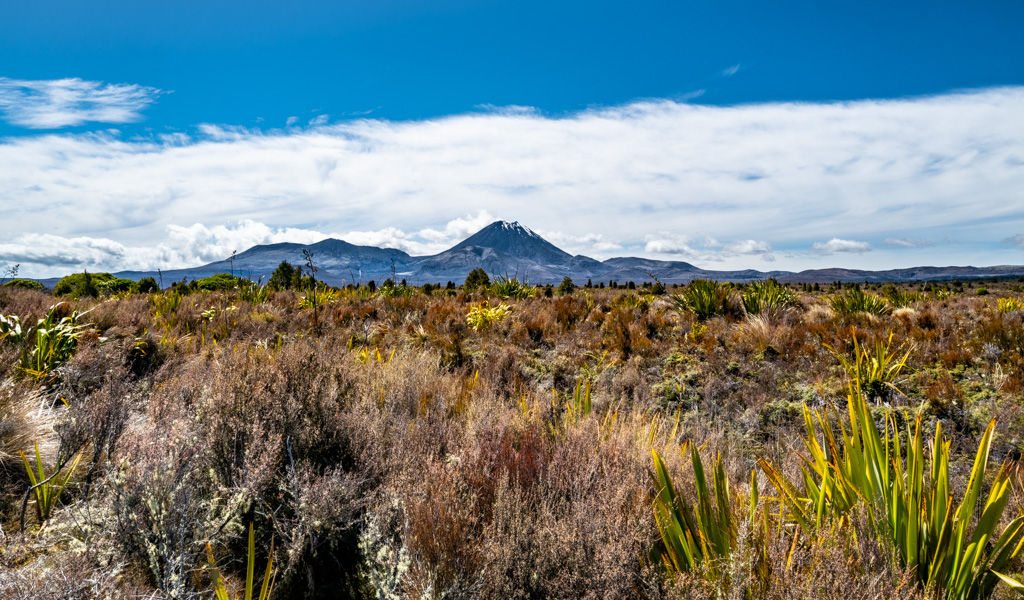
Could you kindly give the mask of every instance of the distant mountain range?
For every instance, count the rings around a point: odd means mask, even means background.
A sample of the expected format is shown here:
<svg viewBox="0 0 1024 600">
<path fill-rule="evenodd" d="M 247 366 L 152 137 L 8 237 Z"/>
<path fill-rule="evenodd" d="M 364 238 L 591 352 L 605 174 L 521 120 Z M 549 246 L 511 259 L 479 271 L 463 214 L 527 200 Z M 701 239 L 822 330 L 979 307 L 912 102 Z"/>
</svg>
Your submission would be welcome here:
<svg viewBox="0 0 1024 600">
<path fill-rule="evenodd" d="M 318 278 L 333 285 L 374 280 L 379 282 L 395 273 L 398 280 L 405 279 L 410 284 L 455 282 L 460 285 L 472 269 L 483 268 L 489 275 L 515 276 L 533 283 L 557 283 L 568 276 L 578 284 L 590 279 L 596 284 L 600 281 L 636 282 L 651 281 L 651 274 L 663 283 L 685 283 L 699 278 L 741 282 L 773 277 L 785 282 L 805 283 L 844 281 L 897 282 L 1019 276 L 1024 275 L 1024 266 L 964 267 L 924 267 L 878 271 L 842 269 L 818 269 L 799 272 L 746 270 L 734 271 L 705 270 L 685 262 L 626 257 L 600 261 L 581 255 L 572 256 L 517 222 L 497 221 L 455 246 L 436 255 L 415 257 L 400 250 L 354 245 L 341 240 L 329 239 L 313 244 L 282 243 L 256 246 L 236 255 L 233 266 L 226 260 L 192 268 L 164 271 L 161 276 L 165 287 L 173 281 L 197 279 L 224 272 L 233 272 L 253 279 L 268 278 L 283 260 L 297 266 L 303 264 L 303 248 L 313 252 Z M 115 275 L 133 280 L 157 276 L 157 272 L 125 271 Z M 40 280 L 51 286 L 55 280 Z"/>
</svg>

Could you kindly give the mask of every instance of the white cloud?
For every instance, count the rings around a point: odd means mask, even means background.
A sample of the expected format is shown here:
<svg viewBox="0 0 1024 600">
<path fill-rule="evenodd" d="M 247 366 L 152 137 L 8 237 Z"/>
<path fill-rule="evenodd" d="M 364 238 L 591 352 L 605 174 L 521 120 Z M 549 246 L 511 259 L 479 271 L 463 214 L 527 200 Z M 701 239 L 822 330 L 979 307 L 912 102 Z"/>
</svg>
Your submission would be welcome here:
<svg viewBox="0 0 1024 600">
<path fill-rule="evenodd" d="M 388 227 L 377 231 L 355 231 L 336 236 L 350 243 L 358 245 L 397 249 L 416 256 L 435 254 L 449 248 L 446 244 L 424 240 L 420 232 L 413 232 L 407 233 L 400 229 L 392 227 Z"/>
<path fill-rule="evenodd" d="M 54 80 L 22 80 L 0 77 L 0 112 L 5 120 L 13 125 L 35 129 L 53 129 L 80 125 L 87 122 L 108 123 L 127 123 L 142 120 L 141 111 L 148 107 L 163 92 L 155 88 L 131 84 L 112 84 L 73 78 Z"/>
<path fill-rule="evenodd" d="M 654 254 L 680 255 L 686 257 L 696 257 L 700 253 L 692 247 L 692 238 L 687 235 L 672 235 L 665 232 L 655 235 L 650 234 L 645 237 L 645 241 L 644 252 Z"/>
<path fill-rule="evenodd" d="M 750 239 L 733 241 L 724 243 L 712 237 L 706 235 L 696 237 L 688 235 L 674 235 L 667 232 L 646 236 L 644 250 L 648 253 L 655 254 L 676 255 L 694 260 L 709 262 L 722 262 L 735 257 L 760 255 L 769 261 L 774 261 L 771 244 L 765 241 L 754 240 Z"/>
<path fill-rule="evenodd" d="M 934 245 L 933 243 L 927 240 L 919 239 L 912 239 L 900 237 L 889 237 L 882 240 L 882 245 L 890 247 L 901 248 L 909 248 L 930 247 Z"/>
<path fill-rule="evenodd" d="M 374 236 L 404 249 L 434 248 L 470 234 L 497 216 L 546 232 L 558 232 L 572 249 L 598 254 L 602 244 L 622 246 L 622 253 L 716 261 L 716 268 L 747 268 L 753 256 L 777 256 L 777 268 L 915 266 L 905 260 L 942 264 L 998 264 L 1006 261 L 999 241 L 1024 230 L 1024 86 L 910 99 L 830 103 L 783 103 L 717 107 L 669 101 L 647 101 L 550 118 L 531 110 L 487 111 L 425 121 L 394 122 L 366 119 L 279 131 L 206 124 L 195 135 L 130 141 L 113 132 L 15 137 L 0 142 L 0 240 L 14 240 L 25 232 L 116 241 L 123 246 L 126 264 L 146 254 L 139 249 L 180 243 L 169 236 L 169 226 L 235 229 L 242 218 L 280 228 Z M 909 253 L 886 245 L 885 240 L 948 239 L 959 240 Z M 194 257 L 214 254 L 231 243 L 211 243 L 216 250 L 181 252 Z M 832 240 L 860 240 L 843 252 Z M 666 230 L 690 237 L 653 235 Z"/>
<path fill-rule="evenodd" d="M 33 275 L 41 277 L 54 276 L 82 270 L 103 271 L 171 269 L 198 265 L 225 259 L 234 251 L 241 252 L 255 245 L 285 242 L 302 243 L 314 243 L 331 236 L 316 231 L 293 228 L 274 228 L 249 220 L 244 220 L 232 226 L 219 225 L 212 227 L 196 224 L 186 227 L 170 225 L 158 244 L 131 246 L 103 237 L 66 237 L 48 234 L 23 234 L 6 243 L 0 243 L 0 262 L 20 263 L 31 269 Z"/>
<path fill-rule="evenodd" d="M 729 77 L 736 74 L 740 70 L 741 64 L 737 62 L 737 64 L 727 68 L 722 71 L 721 74 L 722 76 Z"/>
<path fill-rule="evenodd" d="M 833 238 L 827 242 L 815 242 L 812 246 L 812 252 L 825 255 L 836 253 L 864 253 L 872 250 L 871 244 L 867 242 Z"/>
<path fill-rule="evenodd" d="M 587 233 L 579 235 L 568 234 L 562 231 L 552 231 L 540 229 L 535 232 L 551 243 L 572 254 L 583 254 L 597 258 L 605 256 L 611 252 L 622 250 L 623 246 L 619 243 L 607 239 L 603 234 L 595 233 Z"/>
<path fill-rule="evenodd" d="M 286 126 L 290 127 L 298 123 L 299 119 L 297 116 L 291 116 L 287 118 L 286 122 Z"/>
<path fill-rule="evenodd" d="M 419 235 L 426 239 L 439 244 L 447 244 L 453 241 L 457 242 L 470 236 L 497 219 L 485 210 L 479 210 L 475 216 L 468 215 L 463 218 L 457 218 L 448 222 L 443 230 L 436 230 L 428 228 L 422 230 Z"/>
<path fill-rule="evenodd" d="M 312 244 L 332 236 L 313 230 L 294 228 L 273 228 L 265 224 L 246 219 L 233 226 L 219 225 L 210 227 L 197 223 L 187 227 L 172 225 L 167 226 L 167 239 L 165 247 L 173 249 L 173 255 L 176 262 L 175 267 L 199 263 L 206 263 L 224 259 L 234 251 L 241 252 L 256 245 L 287 242 Z"/>
<path fill-rule="evenodd" d="M 696 99 L 703 96 L 706 92 L 706 89 L 698 89 L 694 90 L 673 96 L 672 100 L 676 102 L 685 102 Z"/>
<path fill-rule="evenodd" d="M 322 114 L 315 117 L 309 121 L 309 125 L 313 127 L 317 127 L 325 125 L 328 123 L 330 115 L 326 114 Z"/>
<path fill-rule="evenodd" d="M 36 265 L 69 267 L 77 269 L 88 268 L 125 259 L 127 249 L 121 244 L 110 239 L 81 237 L 69 238 L 47 234 L 23 234 L 12 242 L 0 243 L 0 255 L 6 262 Z"/>
<path fill-rule="evenodd" d="M 523 116 L 538 115 L 539 111 L 535 107 L 516 105 L 507 105 L 501 106 L 490 104 L 480 104 L 475 106 L 476 109 L 497 115 L 510 116 Z"/>
<path fill-rule="evenodd" d="M 751 240 L 741 240 L 725 245 L 724 252 L 733 255 L 748 255 L 767 254 L 771 252 L 772 248 L 771 244 L 765 241 Z"/>
</svg>

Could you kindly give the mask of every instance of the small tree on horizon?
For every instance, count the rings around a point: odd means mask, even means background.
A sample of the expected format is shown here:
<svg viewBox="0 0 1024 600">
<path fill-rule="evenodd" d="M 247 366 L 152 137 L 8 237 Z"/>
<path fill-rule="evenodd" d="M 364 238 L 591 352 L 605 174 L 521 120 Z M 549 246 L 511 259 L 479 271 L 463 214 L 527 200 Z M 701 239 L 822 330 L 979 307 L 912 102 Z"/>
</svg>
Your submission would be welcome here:
<svg viewBox="0 0 1024 600">
<path fill-rule="evenodd" d="M 475 289 L 479 287 L 488 285 L 490 282 L 489 277 L 483 269 L 478 267 L 472 270 L 468 275 L 464 283 L 464 287 L 468 290 Z"/>
<path fill-rule="evenodd" d="M 274 271 L 268 281 L 268 285 L 271 289 L 278 290 L 284 290 L 292 288 L 295 282 L 296 268 L 287 261 L 282 261 Z"/>
</svg>

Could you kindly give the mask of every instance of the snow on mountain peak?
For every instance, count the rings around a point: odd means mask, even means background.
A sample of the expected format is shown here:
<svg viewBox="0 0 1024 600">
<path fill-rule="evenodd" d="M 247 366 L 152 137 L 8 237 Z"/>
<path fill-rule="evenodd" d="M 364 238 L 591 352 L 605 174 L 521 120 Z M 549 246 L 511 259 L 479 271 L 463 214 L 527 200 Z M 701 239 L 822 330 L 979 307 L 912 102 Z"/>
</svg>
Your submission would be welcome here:
<svg viewBox="0 0 1024 600">
<path fill-rule="evenodd" d="M 522 225 L 517 221 L 510 222 L 508 221 L 500 221 L 501 225 L 503 229 L 513 233 L 517 233 L 531 237 L 541 238 L 540 236 L 526 226 Z"/>
</svg>

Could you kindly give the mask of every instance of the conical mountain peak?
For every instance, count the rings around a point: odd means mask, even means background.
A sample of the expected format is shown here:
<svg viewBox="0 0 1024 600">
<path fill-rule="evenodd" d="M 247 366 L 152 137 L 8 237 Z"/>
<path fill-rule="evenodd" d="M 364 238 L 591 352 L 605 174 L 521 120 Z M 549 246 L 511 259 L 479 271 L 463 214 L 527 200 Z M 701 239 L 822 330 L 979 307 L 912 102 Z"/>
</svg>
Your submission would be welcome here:
<svg viewBox="0 0 1024 600">
<path fill-rule="evenodd" d="M 472 247 L 478 247 L 490 249 L 521 259 L 526 259 L 542 264 L 549 264 L 560 263 L 571 258 L 570 255 L 545 240 L 535 232 L 517 222 L 495 221 L 454 247 L 452 251 L 461 250 Z"/>
</svg>

